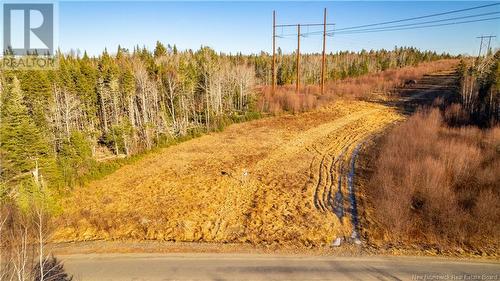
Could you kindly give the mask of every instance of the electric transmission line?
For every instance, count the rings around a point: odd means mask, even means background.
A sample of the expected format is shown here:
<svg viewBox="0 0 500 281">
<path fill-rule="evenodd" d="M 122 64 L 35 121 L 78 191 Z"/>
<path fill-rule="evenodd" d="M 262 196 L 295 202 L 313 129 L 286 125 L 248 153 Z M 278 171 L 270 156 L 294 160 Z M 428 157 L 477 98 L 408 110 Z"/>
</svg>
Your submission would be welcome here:
<svg viewBox="0 0 500 281">
<path fill-rule="evenodd" d="M 327 26 L 334 26 L 334 23 L 327 23 L 327 12 L 325 7 L 324 14 L 323 23 L 295 24 L 276 24 L 276 12 L 273 10 L 273 39 L 272 76 L 272 91 L 274 94 L 277 80 L 276 77 L 276 38 L 282 38 L 287 39 L 288 36 L 296 36 L 297 40 L 296 69 L 297 74 L 296 81 L 296 92 L 299 93 L 300 85 L 300 73 L 299 69 L 300 61 L 300 38 L 312 35 L 322 35 L 323 39 L 322 64 L 321 67 L 321 93 L 324 92 L 325 59 L 326 47 L 326 36 L 359 34 L 363 33 L 384 32 L 389 31 L 408 30 L 437 27 L 479 22 L 488 21 L 499 20 L 500 16 L 495 17 L 481 18 L 486 16 L 499 15 L 500 11 L 487 12 L 476 14 L 469 14 L 447 18 L 438 18 L 433 20 L 412 22 L 418 20 L 434 17 L 441 17 L 445 15 L 460 13 L 500 5 L 500 3 L 494 3 L 485 5 L 419 16 L 395 20 L 333 29 L 327 31 Z M 276 35 L 276 27 L 286 28 L 291 27 L 297 27 L 297 32 L 295 33 Z M 301 33 L 301 27 L 323 27 L 324 30 Z M 479 55 L 480 56 L 484 38 L 488 38 L 488 49 L 489 51 L 491 40 L 494 36 L 481 37 L 481 45 Z M 404 22 L 410 23 L 398 24 Z"/>
<path fill-rule="evenodd" d="M 427 15 L 408 18 L 390 21 L 376 23 L 361 25 L 348 27 L 337 29 L 337 31 L 343 30 L 347 30 L 361 28 L 382 25 L 397 23 L 401 22 L 427 18 L 445 15 L 467 11 L 484 8 L 494 6 L 500 5 L 500 3 L 495 3 L 491 4 L 483 5 L 469 8 L 461 9 L 438 13 Z"/>
<path fill-rule="evenodd" d="M 448 23 L 429 25 L 421 25 L 403 28 L 396 28 L 390 27 L 377 29 L 365 30 L 359 30 L 347 32 L 337 32 L 334 30 L 328 31 L 328 36 L 331 36 L 335 34 L 352 34 L 369 33 L 378 32 L 391 31 L 408 30 L 426 28 L 445 26 L 455 25 L 462 24 L 478 22 L 497 20 L 500 19 L 500 17 L 489 17 L 491 18 L 478 19 L 474 20 L 462 21 Z"/>
<path fill-rule="evenodd" d="M 448 23 L 436 24 L 430 24 L 435 23 L 451 21 L 500 14 L 500 12 L 491 12 L 469 15 L 460 16 L 442 19 L 438 19 L 429 21 L 417 22 L 395 25 L 392 24 L 409 21 L 414 21 L 420 19 L 435 17 L 468 11 L 500 5 L 500 3 L 493 3 L 474 7 L 444 12 L 396 20 L 362 25 L 340 28 L 331 29 L 326 31 L 328 37 L 337 34 L 343 34 L 347 35 L 351 34 L 368 33 L 390 31 L 406 30 L 426 28 L 454 25 L 487 21 L 498 20 L 500 17 L 478 18 L 478 19 L 463 21 L 457 21 Z M 315 31 L 311 32 L 302 33 L 301 36 L 304 37 L 311 35 L 319 35 L 323 34 L 323 31 Z M 277 36 L 281 38 L 289 36 L 297 36 L 296 32 Z M 364 28 L 367 27 L 373 27 L 375 26 L 380 26 L 373 28 Z M 282 25 L 285 26 L 293 26 L 291 25 Z"/>
</svg>

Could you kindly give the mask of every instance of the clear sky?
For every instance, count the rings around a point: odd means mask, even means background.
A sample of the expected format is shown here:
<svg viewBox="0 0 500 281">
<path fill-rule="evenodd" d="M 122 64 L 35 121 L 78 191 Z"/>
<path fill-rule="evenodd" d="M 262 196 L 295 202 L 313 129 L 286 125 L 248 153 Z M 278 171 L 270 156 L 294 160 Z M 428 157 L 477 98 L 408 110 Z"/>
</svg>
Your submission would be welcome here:
<svg viewBox="0 0 500 281">
<path fill-rule="evenodd" d="M 367 24 L 400 19 L 483 5 L 496 2 L 463 1 L 425 2 L 421 1 L 413 2 L 394 1 L 382 2 L 356 2 L 352 1 L 334 2 L 206 2 L 118 1 L 107 2 L 95 1 L 89 2 L 59 1 L 59 46 L 65 52 L 73 49 L 86 50 L 93 55 L 100 53 L 106 46 L 113 53 L 119 44 L 123 47 L 131 49 L 135 45 L 145 46 L 152 49 L 158 40 L 166 44 L 176 44 L 179 49 L 198 49 L 201 45 L 213 47 L 216 51 L 228 52 L 257 53 L 261 51 L 272 52 L 272 11 L 277 10 L 277 24 L 311 23 L 322 22 L 324 8 L 328 9 L 328 21 L 336 24 L 336 28 Z M 482 35 L 500 35 L 500 20 L 421 29 L 332 36 L 327 38 L 327 51 L 391 48 L 395 46 L 410 46 L 442 52 L 477 54 L 480 40 L 475 37 Z M 321 52 L 321 36 L 302 37 L 301 52 Z M 500 12 L 500 5 L 481 9 L 421 20 L 425 21 L 490 12 Z M 278 39 L 277 44 L 286 52 L 292 52 L 296 47 L 296 36 Z M 277 35 L 295 33 L 297 28 L 285 29 L 277 28 Z M 302 27 L 303 32 L 317 31 L 322 28 Z M 496 38 L 492 42 L 493 47 L 499 47 L 500 39 Z M 500 15 L 496 14 L 488 17 L 496 17 Z"/>
</svg>

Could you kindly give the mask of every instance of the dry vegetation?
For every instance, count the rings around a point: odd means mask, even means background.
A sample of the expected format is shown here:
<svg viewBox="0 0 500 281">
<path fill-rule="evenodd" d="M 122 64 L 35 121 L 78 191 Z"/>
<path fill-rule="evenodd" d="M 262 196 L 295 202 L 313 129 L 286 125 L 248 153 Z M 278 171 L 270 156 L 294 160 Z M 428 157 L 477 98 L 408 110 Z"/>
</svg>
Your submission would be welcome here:
<svg viewBox="0 0 500 281">
<path fill-rule="evenodd" d="M 301 89 L 301 93 L 297 95 L 294 85 L 290 85 L 279 87 L 273 96 L 270 87 L 264 87 L 258 102 L 258 108 L 262 111 L 266 111 L 274 113 L 284 111 L 297 112 L 301 112 L 313 109 L 328 103 L 339 97 L 352 99 L 369 100 L 376 98 L 389 98 L 392 90 L 403 85 L 406 80 L 418 80 L 425 74 L 432 73 L 453 68 L 459 61 L 449 59 L 430 62 L 422 63 L 415 67 L 405 67 L 397 69 L 391 69 L 358 77 L 327 82 L 325 85 L 325 91 L 326 95 L 321 96 L 319 86 L 315 85 L 306 86 Z"/>
<path fill-rule="evenodd" d="M 332 103 L 333 93 L 320 100 L 311 91 L 299 96 L 280 88 L 276 97 L 263 96 L 262 100 L 277 110 L 311 111 L 295 115 L 282 115 L 230 126 L 222 132 L 211 134 L 163 149 L 84 187 L 79 188 L 62 203 L 63 214 L 57 221 L 58 229 L 55 236 L 56 241 L 112 240 L 125 239 L 170 241 L 243 242 L 251 244 L 307 247 L 326 245 L 338 237 L 350 237 L 353 228 L 349 213 L 340 218 L 335 213 L 331 195 L 336 192 L 337 182 L 343 181 L 339 191 L 348 195 L 346 170 L 356 146 L 393 123 L 405 119 L 397 109 L 374 101 L 397 99 L 396 95 L 384 94 L 408 79 L 419 79 L 425 73 L 454 67 L 457 60 L 421 65 L 415 69 L 391 70 L 327 85 L 329 93 L 343 92 L 340 98 Z M 444 245 L 450 241 L 465 248 L 477 242 L 480 237 L 494 237 L 499 209 L 485 207 L 499 198 L 494 188 L 499 179 L 497 150 L 499 129 L 486 133 L 473 128 L 453 129 L 444 127 L 436 112 L 428 115 L 420 113 L 391 134 L 382 149 L 386 153 L 379 161 L 374 181 L 366 186 L 371 205 L 377 207 L 367 212 L 373 223 L 369 229 L 374 241 L 398 241 L 409 243 L 425 241 L 433 245 Z M 492 223 L 482 228 L 478 218 L 489 217 Z M 348 211 L 348 199 L 343 200 L 344 209 Z M 450 109 L 448 116 L 457 115 Z"/>
<path fill-rule="evenodd" d="M 56 235 L 56 240 L 131 239 L 182 241 L 246 242 L 266 245 L 271 244 L 309 246 L 330 243 L 336 236 L 349 236 L 352 226 L 348 220 L 340 221 L 332 212 L 321 212 L 314 207 L 313 199 L 322 170 L 320 164 L 321 158 L 337 156 L 344 150 L 351 151 L 356 143 L 402 117 L 394 109 L 379 104 L 357 101 L 339 101 L 314 111 L 293 116 L 287 115 L 263 119 L 230 126 L 224 132 L 207 135 L 164 149 L 83 188 L 79 188 L 63 204 L 64 213 L 59 220 L 59 229 Z"/>
<path fill-rule="evenodd" d="M 27 198 L 17 198 L 23 201 L 20 207 L 14 201 L 9 198 L 0 201 L 0 280 L 37 281 L 69 281 L 73 279 L 65 272 L 63 264 L 51 254 L 51 250 L 46 244 L 50 233 L 49 222 L 50 218 L 44 202 L 32 195 Z"/>
<path fill-rule="evenodd" d="M 443 119 L 438 109 L 418 112 L 406 122 L 395 128 L 386 138 L 375 166 L 375 173 L 366 190 L 371 208 L 367 211 L 373 221 L 369 228 L 369 235 L 375 243 L 426 246 L 443 250 L 476 251 L 492 254 L 498 253 L 500 242 L 498 235 L 500 231 L 500 160 L 500 127 L 483 130 L 473 126 L 456 128 L 448 127 Z M 450 108 L 453 113 L 459 110 L 456 105 Z M 452 116 L 449 109 L 445 116 Z"/>
</svg>

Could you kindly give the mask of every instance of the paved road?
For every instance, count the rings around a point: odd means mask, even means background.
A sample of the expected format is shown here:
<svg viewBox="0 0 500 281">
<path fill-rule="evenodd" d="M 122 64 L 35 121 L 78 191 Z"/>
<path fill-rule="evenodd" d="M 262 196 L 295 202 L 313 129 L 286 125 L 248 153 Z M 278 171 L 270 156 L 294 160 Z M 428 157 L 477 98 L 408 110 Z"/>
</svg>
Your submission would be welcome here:
<svg viewBox="0 0 500 281">
<path fill-rule="evenodd" d="M 64 261 L 66 269 L 69 273 L 74 274 L 75 280 L 97 280 L 101 281 L 116 280 L 124 281 L 129 280 L 500 280 L 500 263 L 492 261 L 466 261 L 438 258 L 392 257 L 335 257 L 289 256 L 233 254 L 98 254 L 76 255 L 58 256 Z"/>
</svg>

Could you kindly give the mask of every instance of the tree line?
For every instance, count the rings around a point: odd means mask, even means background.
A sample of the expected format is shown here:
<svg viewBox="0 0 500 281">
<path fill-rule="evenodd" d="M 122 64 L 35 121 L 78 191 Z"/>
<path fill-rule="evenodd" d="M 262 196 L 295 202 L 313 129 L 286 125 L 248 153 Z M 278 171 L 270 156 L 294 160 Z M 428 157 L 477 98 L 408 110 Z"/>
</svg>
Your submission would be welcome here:
<svg viewBox="0 0 500 281">
<path fill-rule="evenodd" d="M 258 117 L 260 113 L 256 107 L 259 85 L 270 84 L 272 56 L 266 53 L 255 55 L 230 54 L 218 53 L 205 46 L 195 51 L 187 50 L 180 51 L 175 47 L 158 42 L 154 50 L 136 47 L 132 51 L 119 47 L 112 55 L 106 50 L 97 57 L 58 53 L 59 68 L 52 70 L 43 71 L 29 70 L 0 72 L 0 107 L 1 111 L 0 134 L 0 155 L 1 159 L 0 184 L 2 196 L 10 192 L 14 186 L 33 187 L 33 180 L 39 181 L 36 186 L 53 186 L 63 188 L 77 184 L 97 163 L 109 158 L 134 155 L 175 139 L 221 129 L 227 124 Z M 408 48 L 397 48 L 390 50 L 351 52 L 342 52 L 327 55 L 327 80 L 337 80 L 448 57 L 449 55 Z M 278 49 L 277 64 L 278 85 L 294 83 L 296 67 L 294 54 L 284 54 Z M 320 81 L 321 54 L 304 54 L 302 60 L 301 67 L 303 83 L 314 84 Z"/>
<path fill-rule="evenodd" d="M 495 53 L 489 53 L 486 57 L 473 60 L 462 60 L 458 68 L 458 72 L 460 76 L 460 95 L 462 107 L 461 118 L 460 123 L 469 123 L 483 127 L 495 126 L 500 119 L 500 50 Z"/>
<path fill-rule="evenodd" d="M 383 71 L 388 69 L 409 66 L 414 66 L 421 62 L 426 62 L 446 58 L 451 58 L 450 54 L 439 54 L 429 51 L 421 51 L 412 47 L 396 47 L 392 50 L 362 50 L 359 52 L 345 51 L 341 51 L 337 53 L 331 53 L 326 55 L 326 69 L 325 80 L 339 80 L 351 77 L 355 77 L 369 73 Z M 318 53 L 301 55 L 300 73 L 301 83 L 308 84 L 319 84 L 321 77 L 321 64 L 322 56 Z M 277 48 L 277 84 L 282 85 L 291 84 L 296 82 L 296 53 L 288 54 L 283 54 L 281 49 Z M 253 55 L 249 56 L 251 64 L 255 66 L 255 73 L 260 82 L 264 84 L 270 84 L 272 75 L 271 65 L 272 61 L 272 56 L 266 53 L 262 53 L 259 55 Z"/>
</svg>

